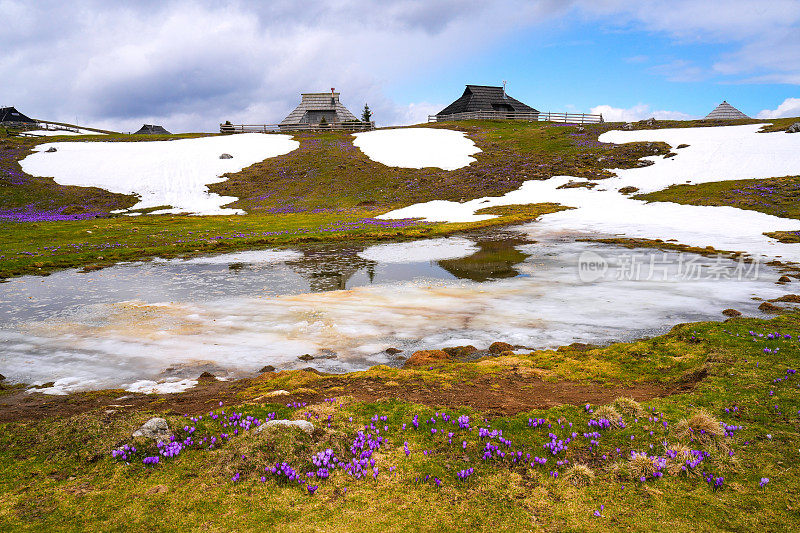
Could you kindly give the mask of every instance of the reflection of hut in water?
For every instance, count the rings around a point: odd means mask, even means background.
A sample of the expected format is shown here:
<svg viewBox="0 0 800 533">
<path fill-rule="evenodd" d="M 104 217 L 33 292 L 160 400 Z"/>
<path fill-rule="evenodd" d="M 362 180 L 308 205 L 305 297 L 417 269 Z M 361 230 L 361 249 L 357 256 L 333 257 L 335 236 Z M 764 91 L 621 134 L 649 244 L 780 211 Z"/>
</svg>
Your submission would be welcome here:
<svg viewBox="0 0 800 533">
<path fill-rule="evenodd" d="M 374 279 L 374 270 L 376 263 L 358 256 L 362 248 L 321 248 L 304 250 L 304 258 L 286 263 L 291 269 L 308 280 L 311 292 L 322 292 L 346 289 L 348 281 L 361 270 L 365 270 L 370 282 Z"/>
<path fill-rule="evenodd" d="M 515 277 L 521 274 L 513 267 L 525 260 L 529 255 L 519 251 L 515 247 L 530 242 L 520 239 L 507 239 L 503 240 L 485 240 L 476 242 L 480 248 L 475 254 L 463 258 L 438 261 L 438 265 L 458 278 L 481 282 L 489 280 Z"/>
</svg>

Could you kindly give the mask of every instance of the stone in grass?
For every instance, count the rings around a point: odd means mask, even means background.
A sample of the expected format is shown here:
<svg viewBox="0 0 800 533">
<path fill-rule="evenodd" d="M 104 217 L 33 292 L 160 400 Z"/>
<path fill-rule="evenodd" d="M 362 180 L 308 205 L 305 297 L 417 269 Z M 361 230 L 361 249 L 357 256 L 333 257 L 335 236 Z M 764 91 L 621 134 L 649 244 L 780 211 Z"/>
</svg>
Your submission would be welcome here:
<svg viewBox="0 0 800 533">
<path fill-rule="evenodd" d="M 787 128 L 786 132 L 789 133 L 800 133 L 800 122 L 795 122 Z"/>
<path fill-rule="evenodd" d="M 768 313 L 780 313 L 784 311 L 784 309 L 771 303 L 767 302 L 763 302 L 759 305 L 758 309 L 762 311 Z"/>
<path fill-rule="evenodd" d="M 450 359 L 450 357 L 448 353 L 442 350 L 419 350 L 421 351 L 414 352 L 410 358 L 405 362 L 404 366 L 423 366 L 446 361 Z"/>
<path fill-rule="evenodd" d="M 489 348 L 489 352 L 493 354 L 500 354 L 507 351 L 513 351 L 514 347 L 508 343 L 502 342 L 493 342 Z"/>
<path fill-rule="evenodd" d="M 232 159 L 233 157 L 232 155 L 225 153 L 224 153 L 219 156 L 219 159 Z"/>
<path fill-rule="evenodd" d="M 634 125 L 631 123 L 626 123 L 620 128 L 623 130 L 632 130 L 634 129 Z"/>
<path fill-rule="evenodd" d="M 266 394 L 266 396 L 270 397 L 281 396 L 291 395 L 292 394 L 288 391 L 284 390 L 276 390 Z"/>
<path fill-rule="evenodd" d="M 258 434 L 266 428 L 296 428 L 308 434 L 312 434 L 314 431 L 314 426 L 311 422 L 304 420 L 271 420 L 260 425 L 256 430 Z"/>
<path fill-rule="evenodd" d="M 739 311 L 735 309 L 730 308 L 722 311 L 722 315 L 729 317 L 738 317 L 742 315 L 743 314 Z"/>
<path fill-rule="evenodd" d="M 167 421 L 164 418 L 156 417 L 149 420 L 131 435 L 134 437 L 142 437 L 160 441 L 168 441 L 171 435 Z"/>
</svg>

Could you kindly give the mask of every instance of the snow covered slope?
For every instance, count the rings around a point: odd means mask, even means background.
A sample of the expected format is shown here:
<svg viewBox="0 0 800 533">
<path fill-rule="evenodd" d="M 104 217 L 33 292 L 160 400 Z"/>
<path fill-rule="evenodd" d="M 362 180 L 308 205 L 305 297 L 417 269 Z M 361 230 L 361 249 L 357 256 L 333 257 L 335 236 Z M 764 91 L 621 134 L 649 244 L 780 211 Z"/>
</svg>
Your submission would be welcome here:
<svg viewBox="0 0 800 533">
<path fill-rule="evenodd" d="M 800 174 L 800 135 L 788 135 L 782 132 L 758 133 L 759 125 L 742 126 L 608 132 L 599 138 L 605 142 L 664 141 L 671 145 L 678 155 L 667 159 L 659 156 L 647 158 L 655 162 L 653 166 L 615 171 L 618 177 L 601 180 L 595 189 L 577 188 L 557 189 L 569 181 L 582 179 L 568 176 L 558 176 L 542 181 L 527 181 L 517 190 L 500 197 L 488 197 L 461 203 L 440 200 L 414 205 L 387 213 L 379 218 L 421 218 L 431 221 L 465 222 L 483 220 L 493 216 L 473 214 L 480 208 L 501 205 L 552 202 L 577 208 L 543 216 L 541 228 L 607 234 L 617 234 L 629 237 L 671 239 L 693 246 L 711 246 L 723 250 L 739 251 L 800 261 L 800 246 L 780 243 L 763 235 L 765 231 L 800 230 L 800 221 L 729 207 L 693 206 L 662 202 L 648 203 L 630 198 L 618 192 L 621 187 L 632 186 L 644 192 L 659 190 L 673 184 L 694 183 L 752 178 L 762 178 Z M 676 149 L 679 144 L 689 144 L 688 148 Z"/>
<path fill-rule="evenodd" d="M 54 178 L 61 185 L 94 186 L 118 193 L 139 195 L 141 201 L 131 209 L 143 209 L 164 206 L 172 206 L 157 213 L 179 213 L 184 212 L 202 215 L 236 214 L 242 211 L 220 207 L 237 199 L 210 193 L 205 185 L 225 180 L 219 177 L 225 173 L 238 171 L 264 159 L 288 153 L 299 147 L 299 143 L 287 135 L 251 133 L 243 134 L 163 141 L 119 142 L 62 142 L 41 144 L 36 147 L 37 152 L 21 161 L 22 169 L 29 174 Z M 219 159 L 223 152 L 232 155 L 232 159 Z M 45 153 L 49 147 L 55 147 L 57 152 Z"/>
</svg>

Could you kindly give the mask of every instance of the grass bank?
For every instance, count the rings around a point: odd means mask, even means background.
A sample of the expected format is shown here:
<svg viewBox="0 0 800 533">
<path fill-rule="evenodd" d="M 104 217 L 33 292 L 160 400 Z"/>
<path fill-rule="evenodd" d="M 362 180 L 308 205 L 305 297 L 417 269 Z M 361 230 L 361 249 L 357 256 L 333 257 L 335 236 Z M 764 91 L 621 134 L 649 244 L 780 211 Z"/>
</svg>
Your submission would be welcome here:
<svg viewBox="0 0 800 533">
<path fill-rule="evenodd" d="M 0 529 L 11 531 L 172 531 L 176 530 L 245 531 L 476 531 L 606 531 L 610 530 L 685 531 L 783 531 L 800 521 L 800 481 L 794 473 L 800 447 L 800 387 L 795 369 L 800 361 L 800 316 L 790 314 L 771 320 L 735 319 L 722 323 L 688 323 L 661 337 L 605 347 L 579 346 L 522 354 L 505 351 L 465 363 L 455 351 L 449 358 L 406 369 L 381 367 L 334 377 L 303 370 L 264 374 L 226 395 L 204 396 L 204 402 L 182 410 L 172 396 L 152 396 L 144 406 L 113 391 L 48 400 L 62 406 L 79 404 L 83 397 L 107 397 L 109 404 L 71 414 L 41 416 L 1 425 L 0 443 Z M 177 438 L 168 451 L 130 433 L 152 415 L 164 415 Z M 316 426 L 312 434 L 293 429 L 255 431 L 259 424 L 270 418 L 309 420 Z M 589 387 L 572 398 L 547 404 L 545 390 L 556 383 L 572 390 Z M 471 401 L 458 402 L 458 383 L 467 384 Z M 515 397 L 530 398 L 513 409 L 491 407 L 512 405 Z M 377 382 L 385 384 L 377 397 L 368 395 Z M 613 398 L 632 391 L 641 401 Z M 214 379 L 203 381 L 198 389 L 218 386 Z M 144 457 L 158 457 L 158 464 L 143 465 Z M 0 398 L 9 410 L 10 393 Z M 127 450 L 112 458 L 111 450 Z"/>
</svg>

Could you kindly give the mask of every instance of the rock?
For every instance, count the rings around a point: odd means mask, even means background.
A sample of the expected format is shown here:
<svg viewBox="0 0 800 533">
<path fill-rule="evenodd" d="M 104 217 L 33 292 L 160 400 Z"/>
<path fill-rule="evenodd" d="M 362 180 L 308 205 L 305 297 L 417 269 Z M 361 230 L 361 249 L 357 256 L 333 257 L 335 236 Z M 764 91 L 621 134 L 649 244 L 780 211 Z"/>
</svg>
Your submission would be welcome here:
<svg viewBox="0 0 800 533">
<path fill-rule="evenodd" d="M 579 133 L 584 133 L 586 131 L 584 127 L 580 126 L 576 128 L 576 132 Z"/>
<path fill-rule="evenodd" d="M 215 378 L 215 375 L 207 371 L 205 371 L 198 377 L 201 379 Z"/>
<path fill-rule="evenodd" d="M 729 308 L 722 311 L 722 315 L 729 317 L 738 317 L 742 315 L 742 313 L 737 310 Z"/>
<path fill-rule="evenodd" d="M 784 275 L 779 278 L 778 282 L 784 283 L 791 282 L 792 280 L 791 278 L 785 275 Z"/>
<path fill-rule="evenodd" d="M 385 354 L 386 353 L 390 355 L 395 355 L 404 351 L 396 348 L 390 347 L 385 350 Z"/>
<path fill-rule="evenodd" d="M 632 130 L 634 129 L 634 125 L 631 123 L 626 123 L 620 128 L 623 130 Z"/>
<path fill-rule="evenodd" d="M 758 309 L 764 312 L 769 313 L 780 313 L 784 311 L 784 309 L 771 303 L 767 302 L 763 302 L 759 305 Z"/>
<path fill-rule="evenodd" d="M 233 157 L 232 155 L 225 153 L 224 153 L 219 156 L 219 159 L 232 159 Z"/>
<path fill-rule="evenodd" d="M 489 352 L 493 354 L 499 354 L 508 351 L 513 351 L 514 347 L 508 343 L 502 342 L 493 342 L 489 348 Z"/>
<path fill-rule="evenodd" d="M 622 194 L 628 194 L 636 192 L 639 190 L 637 187 L 631 186 L 626 186 L 619 189 L 618 192 Z"/>
<path fill-rule="evenodd" d="M 48 153 L 52 153 L 57 152 L 57 148 L 53 147 L 50 147 L 44 152 Z"/>
<path fill-rule="evenodd" d="M 259 373 L 266 373 L 273 372 L 276 370 L 274 366 L 270 365 L 266 365 L 259 370 Z"/>
<path fill-rule="evenodd" d="M 647 126 L 654 126 L 656 123 L 656 119 L 653 117 L 649 118 L 649 119 L 641 121 L 639 121 Z"/>
<path fill-rule="evenodd" d="M 0 374 L 0 381 L 3 381 L 7 378 L 4 375 Z"/>
<path fill-rule="evenodd" d="M 314 359 L 314 357 L 309 354 L 305 354 L 297 357 L 299 359 L 303 361 L 310 361 Z"/>
<path fill-rule="evenodd" d="M 466 345 L 468 346 L 463 346 L 443 348 L 443 350 L 450 356 L 454 358 L 462 358 L 474 353 L 478 351 L 478 349 L 471 345 Z"/>
<path fill-rule="evenodd" d="M 414 352 L 410 358 L 405 362 L 404 366 L 421 366 L 428 365 L 432 363 L 447 361 L 450 357 L 444 350 L 421 350 L 420 351 Z"/>
<path fill-rule="evenodd" d="M 800 295 L 790 294 L 788 294 L 775 299 L 770 301 L 777 302 L 781 302 L 800 303 Z"/>
<path fill-rule="evenodd" d="M 691 146 L 687 144 L 680 144 L 675 148 L 677 149 L 681 149 Z"/>
<path fill-rule="evenodd" d="M 795 122 L 787 128 L 786 132 L 789 133 L 800 133 L 800 122 Z"/>
<path fill-rule="evenodd" d="M 308 434 L 312 434 L 314 431 L 314 426 L 311 422 L 304 420 L 271 420 L 260 425 L 256 430 L 258 434 L 266 428 L 296 428 Z"/>
<path fill-rule="evenodd" d="M 167 421 L 162 418 L 156 417 L 149 420 L 131 435 L 134 437 L 143 437 L 160 441 L 167 441 L 171 435 Z"/>
<path fill-rule="evenodd" d="M 276 390 L 266 394 L 266 396 L 270 397 L 281 396 L 290 395 L 291 393 L 285 390 Z"/>
</svg>

